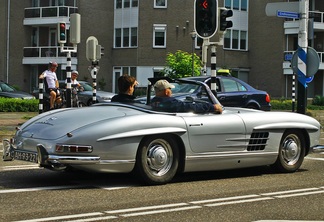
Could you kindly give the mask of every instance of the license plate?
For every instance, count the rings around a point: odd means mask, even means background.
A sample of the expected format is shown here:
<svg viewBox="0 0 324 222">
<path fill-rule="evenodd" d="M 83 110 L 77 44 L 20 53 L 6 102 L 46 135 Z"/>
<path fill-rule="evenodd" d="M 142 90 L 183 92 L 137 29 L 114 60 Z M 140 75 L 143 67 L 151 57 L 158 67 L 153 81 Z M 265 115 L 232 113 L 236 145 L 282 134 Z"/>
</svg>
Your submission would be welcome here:
<svg viewBox="0 0 324 222">
<path fill-rule="evenodd" d="M 30 162 L 37 163 L 37 153 L 28 152 L 22 151 L 15 151 L 14 154 L 14 159 L 17 160 L 27 161 Z"/>
</svg>

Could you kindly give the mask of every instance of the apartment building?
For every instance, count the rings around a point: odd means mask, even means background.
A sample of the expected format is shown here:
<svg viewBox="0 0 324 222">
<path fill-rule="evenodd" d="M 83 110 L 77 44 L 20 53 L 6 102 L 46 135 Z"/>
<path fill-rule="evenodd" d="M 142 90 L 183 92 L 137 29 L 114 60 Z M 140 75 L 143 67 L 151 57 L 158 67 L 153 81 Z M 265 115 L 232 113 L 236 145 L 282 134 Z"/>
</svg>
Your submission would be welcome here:
<svg viewBox="0 0 324 222">
<path fill-rule="evenodd" d="M 147 78 L 153 76 L 164 68 L 167 53 L 173 53 L 179 50 L 200 54 L 201 39 L 193 38 L 192 33 L 194 26 L 193 0 L 98 0 L 94 1 L 78 0 L 5 0 L 0 2 L 0 25 L 7 31 L 0 34 L 0 48 L 3 53 L 0 54 L 0 78 L 29 92 L 38 85 L 37 76 L 46 69 L 49 61 L 56 61 L 60 64 L 57 74 L 60 79 L 66 79 L 66 54 L 60 52 L 56 31 L 58 22 L 65 21 L 69 29 L 69 15 L 78 12 L 81 16 L 81 41 L 78 45 L 77 53 L 72 53 L 72 70 L 77 69 L 80 74 L 79 79 L 84 79 L 92 81 L 88 68 L 91 64 L 86 58 L 86 41 L 88 37 L 95 36 L 104 48 L 104 55 L 99 62 L 100 69 L 97 76 L 97 80 L 105 90 L 117 92 L 116 81 L 119 76 L 126 73 L 135 76 L 143 87 L 147 85 Z M 266 16 L 265 9 L 268 2 L 286 2 L 282 0 L 218 0 L 219 7 L 224 6 L 233 10 L 233 27 L 227 31 L 224 41 L 224 46 L 217 46 L 217 68 L 228 68 L 232 69 L 233 74 L 256 88 L 268 91 L 272 97 L 291 97 L 292 71 L 289 60 L 292 56 L 287 56 L 297 49 L 298 31 L 298 20 Z M 310 13 L 314 18 L 314 37 L 308 44 L 315 48 L 321 57 L 320 69 L 316 74 L 313 81 L 308 84 L 308 97 L 323 95 L 323 68 L 322 49 L 324 38 L 322 33 L 324 29 L 323 20 L 324 3 L 320 0 L 310 0 Z M 210 41 L 217 41 L 219 37 L 215 36 Z M 66 47 L 72 46 L 67 42 Z"/>
</svg>

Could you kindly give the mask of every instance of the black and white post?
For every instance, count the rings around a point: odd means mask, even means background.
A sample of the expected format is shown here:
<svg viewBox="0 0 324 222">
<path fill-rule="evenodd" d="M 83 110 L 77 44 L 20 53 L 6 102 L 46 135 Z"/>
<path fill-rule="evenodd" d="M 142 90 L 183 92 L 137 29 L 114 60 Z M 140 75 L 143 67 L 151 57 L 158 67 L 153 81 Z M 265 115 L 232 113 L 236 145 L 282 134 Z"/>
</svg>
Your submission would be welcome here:
<svg viewBox="0 0 324 222">
<path fill-rule="evenodd" d="M 216 85 L 216 45 L 212 44 L 211 47 L 211 91 L 215 94 L 213 95 L 217 96 Z"/>
<path fill-rule="evenodd" d="M 43 78 L 39 78 L 39 87 L 38 85 L 39 89 L 39 113 L 40 115 L 43 111 L 43 109 L 44 99 L 43 101 L 44 95 L 43 91 L 44 87 L 44 80 Z"/>
<path fill-rule="evenodd" d="M 72 107 L 72 95 L 71 97 L 72 92 L 71 87 L 72 89 L 71 82 L 71 51 L 68 51 L 67 55 L 67 59 L 66 74 L 66 107 Z"/>
</svg>

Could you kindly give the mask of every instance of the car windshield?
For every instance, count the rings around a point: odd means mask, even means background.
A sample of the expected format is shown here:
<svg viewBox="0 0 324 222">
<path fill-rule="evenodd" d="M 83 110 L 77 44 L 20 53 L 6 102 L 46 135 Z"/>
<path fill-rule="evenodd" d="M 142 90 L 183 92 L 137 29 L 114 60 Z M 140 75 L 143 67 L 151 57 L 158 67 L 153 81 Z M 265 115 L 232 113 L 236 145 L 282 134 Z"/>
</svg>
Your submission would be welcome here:
<svg viewBox="0 0 324 222">
<path fill-rule="evenodd" d="M 199 85 L 192 84 L 188 83 L 182 83 L 176 82 L 178 83 L 170 83 L 176 87 L 172 88 L 172 93 L 175 94 L 190 94 L 195 92 L 199 87 Z M 153 88 L 152 86 L 151 91 L 151 96 L 155 96 L 154 86 Z"/>
<path fill-rule="evenodd" d="M 0 91 L 5 92 L 15 92 L 16 90 L 14 88 L 3 82 L 0 82 Z"/>
</svg>

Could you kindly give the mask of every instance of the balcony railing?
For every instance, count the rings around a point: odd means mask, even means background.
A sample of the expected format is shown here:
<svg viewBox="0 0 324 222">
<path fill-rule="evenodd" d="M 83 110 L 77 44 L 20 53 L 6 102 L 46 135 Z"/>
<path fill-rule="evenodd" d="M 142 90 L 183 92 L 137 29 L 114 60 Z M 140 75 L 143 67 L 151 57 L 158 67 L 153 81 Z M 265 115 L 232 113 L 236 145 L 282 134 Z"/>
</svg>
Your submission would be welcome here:
<svg viewBox="0 0 324 222">
<path fill-rule="evenodd" d="M 293 55 L 295 51 L 284 51 L 284 60 L 287 61 L 291 61 Z M 324 63 L 324 52 L 317 52 L 319 56 L 320 60 L 320 63 Z"/>
<path fill-rule="evenodd" d="M 24 47 L 23 57 L 28 57 L 40 58 L 47 57 L 66 57 L 66 53 L 61 53 L 60 51 L 60 47 L 56 46 L 50 47 L 52 46 L 46 46 L 42 47 Z M 77 57 L 77 53 L 71 53 L 71 57 Z M 73 47 L 63 47 L 66 49 L 73 49 Z"/>
<path fill-rule="evenodd" d="M 316 11 L 309 11 L 309 18 L 313 18 L 314 20 L 314 22 L 324 23 L 324 12 Z M 299 20 L 299 19 L 286 18 L 285 21 L 294 21 Z"/>
<path fill-rule="evenodd" d="M 39 7 L 25 8 L 25 18 L 39 18 L 58 17 L 69 17 L 70 15 L 71 14 L 79 12 L 77 7 L 67 6 L 52 6 L 50 7 Z"/>
</svg>

